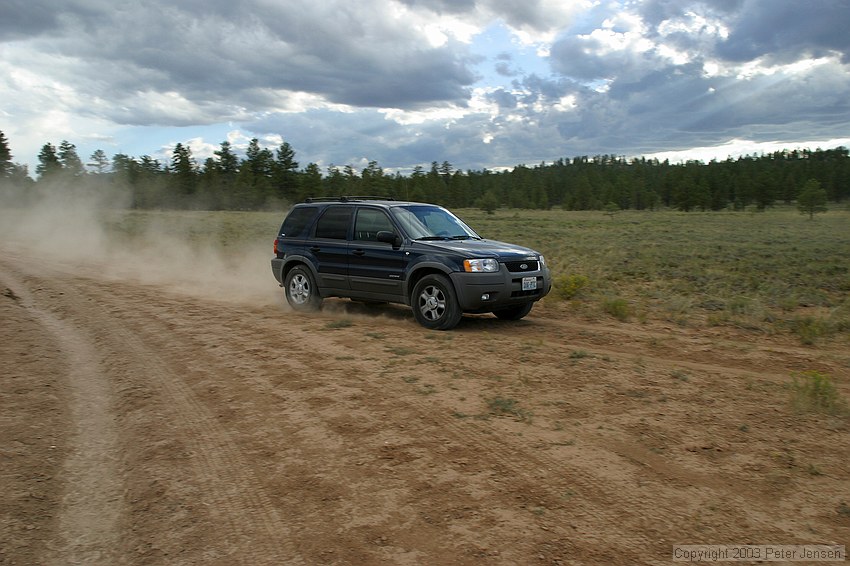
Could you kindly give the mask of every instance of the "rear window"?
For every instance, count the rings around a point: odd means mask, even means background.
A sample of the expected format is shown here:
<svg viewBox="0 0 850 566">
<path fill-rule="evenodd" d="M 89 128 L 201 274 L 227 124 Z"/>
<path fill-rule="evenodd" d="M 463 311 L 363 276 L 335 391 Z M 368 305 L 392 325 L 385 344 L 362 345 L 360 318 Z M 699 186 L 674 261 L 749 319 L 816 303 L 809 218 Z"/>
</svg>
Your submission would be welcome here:
<svg viewBox="0 0 850 566">
<path fill-rule="evenodd" d="M 281 228 L 280 237 L 302 238 L 306 237 L 308 228 L 318 212 L 318 207 L 300 207 L 292 210 L 285 220 Z"/>
<path fill-rule="evenodd" d="M 353 207 L 349 206 L 332 206 L 327 208 L 317 222 L 315 236 L 317 238 L 335 239 L 346 240 L 348 235 Z"/>
</svg>

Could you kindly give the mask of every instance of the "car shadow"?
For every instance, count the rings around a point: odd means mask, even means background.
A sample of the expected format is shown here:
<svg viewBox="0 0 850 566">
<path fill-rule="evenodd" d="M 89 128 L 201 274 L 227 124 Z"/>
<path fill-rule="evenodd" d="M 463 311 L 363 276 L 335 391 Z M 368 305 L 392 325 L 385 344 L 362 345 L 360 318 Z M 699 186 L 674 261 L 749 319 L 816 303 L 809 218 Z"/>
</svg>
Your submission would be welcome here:
<svg viewBox="0 0 850 566">
<path fill-rule="evenodd" d="M 347 299 L 326 299 L 321 309 L 325 312 L 370 317 L 384 317 L 400 321 L 405 320 L 419 328 L 425 329 L 417 324 L 410 307 L 405 305 L 392 303 L 375 303 L 355 301 Z M 475 332 L 504 329 L 530 325 L 534 323 L 524 319 L 516 321 L 502 320 L 489 313 L 481 314 L 464 314 L 460 322 L 451 332 Z"/>
</svg>

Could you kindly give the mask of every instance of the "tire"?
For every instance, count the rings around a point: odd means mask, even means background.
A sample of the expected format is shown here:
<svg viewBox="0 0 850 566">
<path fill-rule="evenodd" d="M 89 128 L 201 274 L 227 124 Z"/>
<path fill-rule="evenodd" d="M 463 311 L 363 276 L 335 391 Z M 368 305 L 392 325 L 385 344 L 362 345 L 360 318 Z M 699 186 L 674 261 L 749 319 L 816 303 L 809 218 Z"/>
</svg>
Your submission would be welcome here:
<svg viewBox="0 0 850 566">
<path fill-rule="evenodd" d="M 448 330 L 455 327 L 463 317 L 459 306 L 454 289 L 451 283 L 446 277 L 435 274 L 425 275 L 415 286 L 411 298 L 411 304 L 415 318 L 419 324 L 427 328 L 435 330 Z"/>
<path fill-rule="evenodd" d="M 315 280 L 308 269 L 302 266 L 295 266 L 287 274 L 284 287 L 287 301 L 291 308 L 296 311 L 303 312 L 312 312 L 319 309 L 322 302 L 322 298 L 319 294 Z"/>
<path fill-rule="evenodd" d="M 531 310 L 533 306 L 533 302 L 529 302 L 521 305 L 493 311 L 493 314 L 500 319 L 505 320 L 519 320 L 525 317 Z"/>
</svg>

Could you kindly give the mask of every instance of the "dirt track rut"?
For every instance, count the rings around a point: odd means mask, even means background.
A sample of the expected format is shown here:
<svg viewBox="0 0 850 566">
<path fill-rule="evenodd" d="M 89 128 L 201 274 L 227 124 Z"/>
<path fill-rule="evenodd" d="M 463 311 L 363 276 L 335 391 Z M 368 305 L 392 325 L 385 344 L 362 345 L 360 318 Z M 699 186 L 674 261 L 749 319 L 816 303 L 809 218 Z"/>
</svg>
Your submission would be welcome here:
<svg viewBox="0 0 850 566">
<path fill-rule="evenodd" d="M 846 543 L 850 519 L 840 512 L 842 501 L 850 502 L 848 463 L 835 447 L 850 445 L 846 420 L 790 412 L 783 382 L 792 371 L 829 370 L 846 392 L 848 359 L 840 344 L 807 350 L 778 339 L 656 326 L 565 320 L 557 306 L 538 306 L 527 321 L 508 323 L 487 317 L 469 317 L 452 333 L 427 332 L 414 324 L 405 308 L 367 308 L 330 300 L 322 314 L 297 316 L 274 300 L 218 301 L 126 279 L 96 278 L 92 272 L 61 265 L 47 269 L 17 254 L 0 252 L 0 312 L 17 323 L 3 326 L 4 340 L 40 335 L 57 347 L 64 364 L 41 363 L 30 377 L 15 373 L 6 385 L 19 419 L 37 419 L 37 389 L 20 387 L 24 380 L 39 378 L 61 392 L 49 401 L 53 421 L 72 425 L 58 438 L 56 475 L 34 487 L 28 475 L 39 462 L 35 454 L 8 449 L 22 442 L 23 429 L 9 429 L 0 448 L 18 474 L 12 477 L 13 496 L 5 507 L 3 537 L 29 536 L 30 545 L 8 547 L 0 561 L 159 564 L 439 564 L 518 563 L 609 564 L 668 563 L 673 544 Z M 37 501 L 63 501 L 47 518 Z"/>
</svg>

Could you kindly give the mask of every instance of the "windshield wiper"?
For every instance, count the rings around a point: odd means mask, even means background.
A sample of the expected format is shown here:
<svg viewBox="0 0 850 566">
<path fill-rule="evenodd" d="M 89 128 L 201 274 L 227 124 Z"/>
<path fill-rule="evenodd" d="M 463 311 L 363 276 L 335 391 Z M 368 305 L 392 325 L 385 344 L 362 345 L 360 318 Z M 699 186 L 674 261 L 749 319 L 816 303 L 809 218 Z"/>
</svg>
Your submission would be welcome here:
<svg viewBox="0 0 850 566">
<path fill-rule="evenodd" d="M 476 237 L 465 234 L 464 235 L 460 235 L 454 236 L 451 237 L 452 240 L 465 240 L 470 239 L 481 240 L 481 238 Z"/>
<path fill-rule="evenodd" d="M 440 236 L 434 235 L 432 236 L 425 236 L 417 238 L 414 239 L 418 241 L 429 240 L 444 240 L 449 238 L 445 236 Z"/>
</svg>

